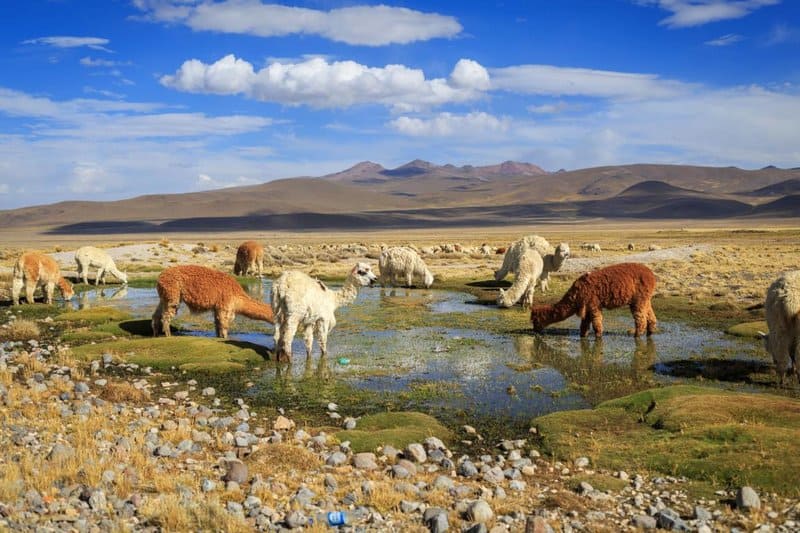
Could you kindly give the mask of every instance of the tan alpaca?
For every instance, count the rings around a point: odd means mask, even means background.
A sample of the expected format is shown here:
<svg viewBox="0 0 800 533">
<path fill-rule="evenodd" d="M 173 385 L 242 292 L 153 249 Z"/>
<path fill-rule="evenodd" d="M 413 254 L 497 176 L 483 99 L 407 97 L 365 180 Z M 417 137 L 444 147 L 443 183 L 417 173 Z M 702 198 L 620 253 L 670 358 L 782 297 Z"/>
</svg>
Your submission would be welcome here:
<svg viewBox="0 0 800 533">
<path fill-rule="evenodd" d="M 264 247 L 259 243 L 255 241 L 245 241 L 238 247 L 234 269 L 234 275 L 246 275 L 251 272 L 256 273 L 260 277 L 262 276 L 264 255 Z"/>
<path fill-rule="evenodd" d="M 58 286 L 65 300 L 69 300 L 75 295 L 71 284 L 61 276 L 59 266 L 55 260 L 48 256 L 37 252 L 26 252 L 19 257 L 13 268 L 12 293 L 13 304 L 18 306 L 20 293 L 24 284 L 28 303 L 34 303 L 34 293 L 38 285 L 43 287 L 47 304 L 52 304 L 54 288 Z"/>
<path fill-rule="evenodd" d="M 160 301 L 152 316 L 153 335 L 157 336 L 161 333 L 170 337 L 170 322 L 177 313 L 180 303 L 184 302 L 193 313 L 214 310 L 215 330 L 218 337 L 227 338 L 229 325 L 238 313 L 253 319 L 274 323 L 273 309 L 270 305 L 251 298 L 231 275 L 202 266 L 186 265 L 168 268 L 159 275 L 156 286 Z"/>
</svg>

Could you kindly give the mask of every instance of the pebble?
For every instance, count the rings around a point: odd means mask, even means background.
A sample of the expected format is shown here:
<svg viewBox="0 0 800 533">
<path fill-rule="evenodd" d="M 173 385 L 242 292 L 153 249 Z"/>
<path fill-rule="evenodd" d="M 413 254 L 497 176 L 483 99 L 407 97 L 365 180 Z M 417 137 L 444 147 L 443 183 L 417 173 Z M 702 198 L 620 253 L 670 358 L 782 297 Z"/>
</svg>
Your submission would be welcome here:
<svg viewBox="0 0 800 533">
<path fill-rule="evenodd" d="M 466 514 L 467 519 L 475 522 L 482 523 L 488 522 L 494 517 L 494 513 L 488 503 L 483 500 L 477 500 L 469 505 Z"/>
<path fill-rule="evenodd" d="M 289 529 L 295 529 L 305 527 L 308 523 L 308 519 L 306 515 L 299 511 L 292 511 L 286 518 L 286 524 Z"/>
<path fill-rule="evenodd" d="M 632 520 L 634 526 L 640 529 L 655 529 L 657 526 L 657 522 L 655 518 L 651 516 L 645 515 L 635 515 Z"/>
<path fill-rule="evenodd" d="M 467 460 L 458 465 L 457 473 L 461 476 L 466 477 L 472 477 L 478 474 L 478 470 L 474 463 Z"/>
<path fill-rule="evenodd" d="M 755 509 L 760 509 L 761 505 L 759 496 L 755 490 L 748 486 L 744 486 L 737 491 L 736 498 L 736 504 L 737 508 L 747 511 Z"/>
<path fill-rule="evenodd" d="M 204 478 L 201 484 L 201 490 L 204 492 L 209 492 L 213 491 L 216 487 L 216 483 L 210 479 Z"/>
<path fill-rule="evenodd" d="M 404 456 L 418 463 L 425 463 L 427 459 L 427 455 L 425 449 L 421 444 L 417 443 L 413 443 L 408 445 L 404 451 Z"/>
<path fill-rule="evenodd" d="M 248 470 L 247 465 L 240 461 L 235 460 L 226 462 L 226 472 L 222 479 L 224 482 L 232 481 L 241 484 L 247 481 L 248 477 Z"/>
<path fill-rule="evenodd" d="M 444 509 L 436 507 L 431 507 L 426 509 L 423 515 L 423 521 L 431 533 L 443 533 L 449 530 L 449 525 L 447 513 Z"/>
<path fill-rule="evenodd" d="M 337 467 L 342 465 L 347 462 L 347 455 L 339 451 L 334 452 L 327 458 L 326 463 L 327 465 Z"/>
<path fill-rule="evenodd" d="M 207 387 L 203 389 L 202 388 L 201 395 L 204 396 L 213 396 L 217 393 L 214 387 Z"/>
<path fill-rule="evenodd" d="M 295 427 L 295 422 L 287 418 L 280 414 L 273 423 L 273 428 L 277 431 L 282 431 L 289 430 Z"/>
<path fill-rule="evenodd" d="M 375 454 L 370 452 L 361 452 L 363 453 L 358 453 L 353 456 L 353 466 L 358 469 L 365 470 L 376 470 L 378 467 Z"/>
<path fill-rule="evenodd" d="M 579 469 L 588 467 L 590 463 L 589 459 L 586 457 L 580 457 L 574 460 L 574 466 Z"/>
<path fill-rule="evenodd" d="M 662 509 L 655 514 L 657 524 L 660 528 L 675 531 L 689 531 L 690 527 L 680 518 L 679 514 L 670 508 L 666 508 Z"/>
</svg>

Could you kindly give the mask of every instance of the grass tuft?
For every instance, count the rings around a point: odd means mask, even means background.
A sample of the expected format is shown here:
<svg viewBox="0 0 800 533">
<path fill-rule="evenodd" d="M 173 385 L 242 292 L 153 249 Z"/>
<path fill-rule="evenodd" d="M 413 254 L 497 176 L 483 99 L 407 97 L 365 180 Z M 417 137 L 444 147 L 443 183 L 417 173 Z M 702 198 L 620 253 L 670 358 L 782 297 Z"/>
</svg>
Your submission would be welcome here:
<svg viewBox="0 0 800 533">
<path fill-rule="evenodd" d="M 0 330 L 0 340 L 5 341 L 23 341 L 40 338 L 41 333 L 40 328 L 36 322 L 26 319 L 17 319 L 3 326 Z"/>
<path fill-rule="evenodd" d="M 365 416 L 359 421 L 358 429 L 338 432 L 335 436 L 341 441 L 350 441 L 352 449 L 357 452 L 368 451 L 373 451 L 382 445 L 389 444 L 401 448 L 413 442 L 422 442 L 426 437 L 437 436 L 445 442 L 452 439 L 451 432 L 434 418 L 428 415 L 417 412 L 387 412 Z"/>
</svg>

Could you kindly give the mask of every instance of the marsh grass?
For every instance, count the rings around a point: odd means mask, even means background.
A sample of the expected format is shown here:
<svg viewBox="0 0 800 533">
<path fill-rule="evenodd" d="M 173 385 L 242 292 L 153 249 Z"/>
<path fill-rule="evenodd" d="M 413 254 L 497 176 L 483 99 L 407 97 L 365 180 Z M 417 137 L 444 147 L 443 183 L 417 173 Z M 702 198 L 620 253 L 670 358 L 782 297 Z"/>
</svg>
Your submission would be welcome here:
<svg viewBox="0 0 800 533">
<path fill-rule="evenodd" d="M 352 449 L 357 452 L 368 451 L 373 451 L 382 445 L 390 444 L 401 449 L 412 442 L 422 442 L 426 437 L 435 436 L 441 439 L 446 443 L 453 438 L 451 432 L 433 417 L 420 412 L 388 412 L 361 417 L 357 429 L 337 432 L 336 437 L 341 441 L 350 441 Z"/>
<path fill-rule="evenodd" d="M 25 341 L 33 339 L 39 339 L 41 332 L 39 326 L 35 321 L 28 319 L 16 319 L 0 327 L 0 341 Z"/>
<path fill-rule="evenodd" d="M 78 310 L 64 312 L 55 317 L 55 322 L 72 322 L 80 324 L 100 324 L 114 321 L 118 322 L 132 318 L 130 314 L 124 311 L 110 307 L 92 307 Z"/>
</svg>

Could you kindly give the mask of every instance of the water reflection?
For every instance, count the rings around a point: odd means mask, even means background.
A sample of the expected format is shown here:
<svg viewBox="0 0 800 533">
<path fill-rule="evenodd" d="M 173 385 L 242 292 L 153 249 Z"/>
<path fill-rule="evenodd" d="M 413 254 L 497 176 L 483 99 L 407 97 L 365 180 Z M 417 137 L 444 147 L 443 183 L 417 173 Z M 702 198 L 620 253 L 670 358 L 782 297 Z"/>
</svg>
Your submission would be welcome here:
<svg viewBox="0 0 800 533">
<path fill-rule="evenodd" d="M 117 300 L 124 300 L 128 295 L 129 288 L 126 284 L 118 287 L 112 288 L 92 289 L 81 291 L 77 294 L 77 297 L 73 307 L 79 309 L 89 308 L 95 305 L 101 305 L 105 302 L 109 302 Z"/>
</svg>

